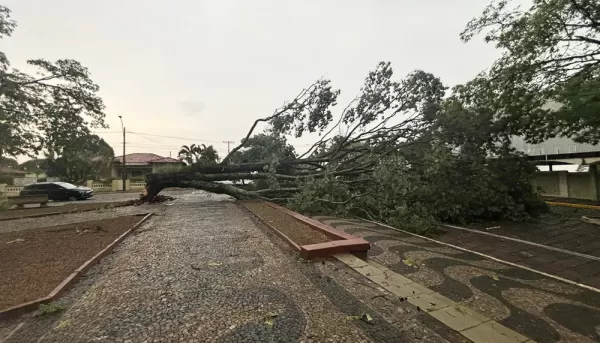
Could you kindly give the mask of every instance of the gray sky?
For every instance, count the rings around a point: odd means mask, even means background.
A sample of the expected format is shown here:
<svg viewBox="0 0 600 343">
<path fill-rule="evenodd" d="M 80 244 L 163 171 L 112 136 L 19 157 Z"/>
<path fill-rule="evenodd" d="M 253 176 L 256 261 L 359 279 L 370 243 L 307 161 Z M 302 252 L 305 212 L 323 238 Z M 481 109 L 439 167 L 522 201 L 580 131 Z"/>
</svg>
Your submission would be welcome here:
<svg viewBox="0 0 600 343">
<path fill-rule="evenodd" d="M 70 58 L 78 60 L 89 68 L 105 102 L 109 132 L 101 134 L 113 147 L 117 155 L 121 153 L 120 123 L 117 116 L 122 115 L 128 131 L 197 139 L 192 141 L 128 134 L 128 152 L 152 152 L 165 156 L 174 155 L 182 144 L 229 140 L 240 142 L 255 118 L 268 115 L 277 107 L 321 76 L 331 79 L 335 87 L 343 90 L 337 111 L 357 93 L 366 74 L 380 61 L 391 61 L 398 78 L 415 69 L 421 69 L 439 76 L 447 86 L 465 82 L 490 65 L 499 54 L 493 46 L 484 44 L 481 38 L 467 44 L 460 42 L 459 34 L 470 19 L 480 14 L 488 0 L 356 1 L 352 0 L 326 1 L 293 1 L 271 0 L 235 1 L 79 0 L 3 0 L 3 4 L 12 9 L 12 16 L 19 24 L 12 37 L 1 40 L 2 48 L 15 68 L 22 68 L 27 58 Z M 226 153 L 227 144 L 214 143 L 222 156 Z M 299 150 L 312 139 L 296 141 Z"/>
</svg>

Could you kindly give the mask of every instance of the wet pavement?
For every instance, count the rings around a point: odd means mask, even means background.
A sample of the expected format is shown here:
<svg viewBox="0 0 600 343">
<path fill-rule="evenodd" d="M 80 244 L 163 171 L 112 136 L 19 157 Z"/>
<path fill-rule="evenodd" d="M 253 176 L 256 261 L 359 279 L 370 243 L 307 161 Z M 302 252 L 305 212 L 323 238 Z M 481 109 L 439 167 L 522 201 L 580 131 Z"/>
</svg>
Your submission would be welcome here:
<svg viewBox="0 0 600 343">
<path fill-rule="evenodd" d="M 433 237 L 437 240 L 470 249 L 505 261 L 519 264 L 536 270 L 600 289 L 600 257 L 575 251 L 566 250 L 550 244 L 544 241 L 544 232 L 538 229 L 539 235 L 530 234 L 542 243 L 515 238 L 505 235 L 501 232 L 472 230 L 454 226 L 444 226 L 445 233 Z M 598 244 L 600 239 L 595 240 L 591 237 L 587 237 L 588 242 Z M 600 234 L 600 228 L 596 228 L 596 235 Z M 582 233 L 583 237 L 591 235 Z M 573 231 L 578 231 L 577 227 Z"/>
<path fill-rule="evenodd" d="M 372 243 L 369 258 L 404 276 L 423 285 L 496 321 L 513 330 L 538 342 L 598 342 L 600 338 L 600 293 L 565 283 L 525 270 L 507 265 L 415 236 L 397 231 L 372 223 L 355 220 L 346 220 L 329 217 L 315 217 L 321 221 L 343 231 L 363 238 Z"/>
<path fill-rule="evenodd" d="M 416 342 L 466 342 L 463 338 L 413 306 L 394 297 L 352 270 L 332 260 L 308 263 L 302 260 L 272 233 L 253 220 L 251 216 L 228 198 L 201 192 L 184 191 L 173 203 L 150 205 L 157 214 L 129 237 L 59 301 L 66 309 L 55 314 L 23 317 L 0 323 L 0 337 L 4 343 L 25 342 Z M 354 318 L 368 312 L 374 320 L 370 323 Z"/>
</svg>

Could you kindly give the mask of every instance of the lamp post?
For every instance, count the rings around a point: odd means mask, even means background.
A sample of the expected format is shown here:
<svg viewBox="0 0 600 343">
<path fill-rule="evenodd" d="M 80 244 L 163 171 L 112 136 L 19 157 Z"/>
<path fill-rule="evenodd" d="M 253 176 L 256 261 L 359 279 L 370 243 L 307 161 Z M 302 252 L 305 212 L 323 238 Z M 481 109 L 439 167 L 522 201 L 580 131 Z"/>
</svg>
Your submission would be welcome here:
<svg viewBox="0 0 600 343">
<path fill-rule="evenodd" d="M 121 115 L 117 116 L 120 118 L 122 128 L 123 136 L 123 146 L 122 167 L 122 189 L 124 193 L 126 190 L 126 181 L 127 175 L 125 167 L 126 167 L 125 147 L 126 145 L 126 133 L 125 128 L 123 124 L 122 116 Z"/>
</svg>

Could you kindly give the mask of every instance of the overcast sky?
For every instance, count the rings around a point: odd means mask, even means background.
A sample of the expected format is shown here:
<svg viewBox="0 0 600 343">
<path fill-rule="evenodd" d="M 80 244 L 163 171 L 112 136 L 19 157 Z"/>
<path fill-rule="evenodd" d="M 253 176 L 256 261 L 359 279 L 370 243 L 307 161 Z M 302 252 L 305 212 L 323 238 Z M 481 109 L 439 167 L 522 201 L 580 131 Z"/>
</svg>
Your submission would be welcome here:
<svg viewBox="0 0 600 343">
<path fill-rule="evenodd" d="M 346 103 L 359 89 L 366 74 L 380 61 L 391 61 L 398 78 L 417 68 L 438 75 L 449 86 L 465 82 L 490 65 L 499 54 L 493 46 L 484 44 L 481 37 L 470 43 L 460 42 L 459 34 L 470 19 L 480 14 L 487 0 L 356 1 L 352 0 L 327 1 L 321 0 L 286 1 L 278 0 L 227 1 L 87 0 L 1 0 L 19 23 L 12 37 L 3 39 L 0 44 L 14 67 L 20 68 L 28 58 L 73 58 L 89 68 L 106 104 L 107 123 L 112 127 L 101 135 L 112 145 L 117 155 L 121 153 L 121 143 L 119 115 L 123 116 L 127 131 L 192 139 L 176 139 L 128 134 L 128 152 L 152 152 L 165 156 L 174 155 L 182 144 L 200 143 L 213 144 L 222 155 L 227 152 L 227 143 L 213 143 L 228 140 L 239 142 L 255 118 L 268 115 L 285 100 L 293 98 L 301 89 L 322 76 L 331 79 L 335 87 L 342 90 L 340 104 Z M 296 141 L 298 150 L 311 141 Z"/>
</svg>

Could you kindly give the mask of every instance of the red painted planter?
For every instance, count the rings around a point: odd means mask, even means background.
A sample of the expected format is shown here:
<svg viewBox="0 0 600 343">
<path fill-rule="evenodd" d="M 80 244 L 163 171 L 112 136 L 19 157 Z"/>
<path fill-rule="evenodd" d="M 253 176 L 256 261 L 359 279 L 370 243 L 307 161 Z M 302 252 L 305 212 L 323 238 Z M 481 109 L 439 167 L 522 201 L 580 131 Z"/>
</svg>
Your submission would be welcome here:
<svg viewBox="0 0 600 343">
<path fill-rule="evenodd" d="M 328 242 L 300 246 L 294 242 L 288 237 L 259 216 L 253 213 L 260 221 L 270 228 L 283 239 L 289 243 L 293 248 L 300 252 L 301 257 L 307 259 L 322 258 L 331 256 L 336 254 L 347 253 L 366 253 L 370 248 L 370 243 L 363 239 L 349 234 L 313 219 L 305 216 L 281 206 L 268 202 L 263 203 L 280 211 L 306 224 L 314 229 L 322 232 L 327 236 L 335 240 Z M 243 206 L 251 212 L 246 206 Z"/>
</svg>

